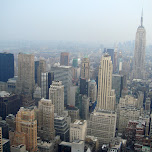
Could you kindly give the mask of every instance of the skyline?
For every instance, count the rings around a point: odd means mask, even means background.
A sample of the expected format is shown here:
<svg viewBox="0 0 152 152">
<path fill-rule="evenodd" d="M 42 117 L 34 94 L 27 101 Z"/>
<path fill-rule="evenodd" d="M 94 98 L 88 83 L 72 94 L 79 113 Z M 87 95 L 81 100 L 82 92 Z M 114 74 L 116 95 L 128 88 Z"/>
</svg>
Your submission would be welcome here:
<svg viewBox="0 0 152 152">
<path fill-rule="evenodd" d="M 0 35 L 0 40 L 50 40 L 61 41 L 59 40 L 68 41 L 80 41 L 97 42 L 105 44 L 112 44 L 120 42 L 129 41 L 135 40 L 136 31 L 140 23 L 142 8 L 143 6 L 144 12 L 144 17 L 143 24 L 146 30 L 147 36 L 147 45 L 151 44 L 152 34 L 151 23 L 149 19 L 150 18 L 149 14 L 152 14 L 152 11 L 150 7 L 152 4 L 151 0 L 144 1 L 140 0 L 133 0 L 135 1 L 127 0 L 122 2 L 121 0 L 111 1 L 98 1 L 94 2 L 90 0 L 86 1 L 81 1 L 79 0 L 72 2 L 68 0 L 62 1 L 57 0 L 57 1 L 46 0 L 45 3 L 41 0 L 34 0 L 28 2 L 24 0 L 20 1 L 18 0 L 10 1 L 6 0 L 0 2 L 0 16 L 1 20 L 0 29 L 1 37 Z"/>
</svg>

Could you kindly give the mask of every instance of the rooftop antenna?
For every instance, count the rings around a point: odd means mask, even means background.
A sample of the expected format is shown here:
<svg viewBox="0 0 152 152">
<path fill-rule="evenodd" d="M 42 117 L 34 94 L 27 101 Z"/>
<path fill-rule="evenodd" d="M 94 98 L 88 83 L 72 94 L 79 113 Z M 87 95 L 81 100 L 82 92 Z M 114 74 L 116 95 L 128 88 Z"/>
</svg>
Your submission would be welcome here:
<svg viewBox="0 0 152 152">
<path fill-rule="evenodd" d="M 142 7 L 141 19 L 141 26 L 143 26 L 143 9 Z"/>
</svg>

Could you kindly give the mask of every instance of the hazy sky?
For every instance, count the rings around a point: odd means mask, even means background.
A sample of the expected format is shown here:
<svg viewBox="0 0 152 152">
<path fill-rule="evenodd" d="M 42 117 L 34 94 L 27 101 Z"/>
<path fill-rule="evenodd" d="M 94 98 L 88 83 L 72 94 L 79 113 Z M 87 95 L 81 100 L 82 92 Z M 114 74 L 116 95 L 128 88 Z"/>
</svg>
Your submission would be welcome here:
<svg viewBox="0 0 152 152">
<path fill-rule="evenodd" d="M 134 40 L 135 36 L 136 30 L 140 23 L 142 4 L 144 8 L 144 25 L 146 29 L 147 33 L 147 43 L 152 44 L 152 0 L 87 0 L 0 0 L 0 40 L 67 40 L 76 41 L 89 41 L 105 43 L 112 43 L 129 40 Z"/>
</svg>

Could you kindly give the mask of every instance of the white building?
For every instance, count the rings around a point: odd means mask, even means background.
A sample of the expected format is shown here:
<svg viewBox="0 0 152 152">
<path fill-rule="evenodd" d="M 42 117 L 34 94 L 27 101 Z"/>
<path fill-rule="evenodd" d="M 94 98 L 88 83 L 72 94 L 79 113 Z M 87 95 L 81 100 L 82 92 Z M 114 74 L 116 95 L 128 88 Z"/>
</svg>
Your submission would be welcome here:
<svg viewBox="0 0 152 152">
<path fill-rule="evenodd" d="M 87 121 L 85 120 L 76 120 L 75 122 L 70 124 L 70 142 L 72 142 L 76 140 L 85 140 L 87 129 Z"/>
<path fill-rule="evenodd" d="M 51 100 L 54 105 L 55 109 L 55 113 L 59 114 L 57 115 L 62 115 L 62 114 L 64 110 L 64 86 L 62 85 L 62 81 L 53 81 L 51 86 L 50 84 L 49 93 L 49 99 L 51 99 Z"/>
<path fill-rule="evenodd" d="M 103 57 L 102 55 L 101 62 L 99 67 L 98 80 L 98 91 L 97 108 L 99 109 L 110 110 L 114 110 L 115 108 L 116 99 L 115 90 L 112 89 L 112 77 L 113 67 L 111 59 L 111 56 L 106 53 Z"/>
</svg>

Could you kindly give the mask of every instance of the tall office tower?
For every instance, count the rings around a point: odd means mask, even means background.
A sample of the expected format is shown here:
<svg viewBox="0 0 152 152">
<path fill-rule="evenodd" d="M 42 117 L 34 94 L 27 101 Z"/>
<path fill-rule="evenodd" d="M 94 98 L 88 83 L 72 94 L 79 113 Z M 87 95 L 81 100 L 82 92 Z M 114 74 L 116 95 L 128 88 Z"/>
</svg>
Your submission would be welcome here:
<svg viewBox="0 0 152 152">
<path fill-rule="evenodd" d="M 98 109 L 113 110 L 115 109 L 115 105 L 116 99 L 115 90 L 112 89 L 112 74 L 113 68 L 111 58 L 109 54 L 108 56 L 107 52 L 103 57 L 102 55 L 101 62 L 99 67 L 98 80 L 98 92 L 97 107 Z"/>
<path fill-rule="evenodd" d="M 55 108 L 54 112 L 58 114 L 56 115 L 62 115 L 64 110 L 64 84 L 63 86 L 61 81 L 54 81 L 53 81 L 51 86 L 50 84 L 49 94 L 49 98 L 52 102 L 54 105 L 54 110 Z"/>
<path fill-rule="evenodd" d="M 114 89 L 116 94 L 116 103 L 119 103 L 119 100 L 121 96 L 123 88 L 124 88 L 124 83 L 123 83 L 125 79 L 123 75 L 115 74 L 113 74 L 112 77 L 112 89 Z"/>
<path fill-rule="evenodd" d="M 88 80 L 90 79 L 90 63 L 89 58 L 83 58 L 81 64 L 81 78 Z"/>
<path fill-rule="evenodd" d="M 82 106 L 81 104 L 82 110 L 80 114 L 81 118 L 85 120 L 88 120 L 89 116 L 89 105 L 90 101 L 89 97 L 88 97 L 85 95 L 83 95 L 82 98 Z"/>
<path fill-rule="evenodd" d="M 41 139 L 45 141 L 55 140 L 54 139 L 55 135 L 54 122 L 54 105 L 53 105 L 51 100 L 45 99 L 44 98 L 39 101 L 38 110 L 38 134 Z"/>
<path fill-rule="evenodd" d="M 88 90 L 89 85 L 89 81 L 87 79 L 81 78 L 80 79 L 80 94 L 85 95 L 89 96 L 88 95 L 88 92 L 89 88 Z"/>
<path fill-rule="evenodd" d="M 37 121 L 35 119 L 35 110 L 30 108 L 26 109 L 22 107 L 21 107 L 16 116 L 16 131 L 14 132 L 10 132 L 10 139 L 11 145 L 15 145 L 17 146 L 21 144 L 27 145 L 26 146 L 27 150 L 30 152 L 36 152 L 37 150 Z"/>
<path fill-rule="evenodd" d="M 114 64 L 114 49 L 106 49 L 105 47 L 104 52 L 104 53 L 108 53 L 111 57 L 112 64 Z"/>
<path fill-rule="evenodd" d="M 136 34 L 135 43 L 134 58 L 133 74 L 133 78 L 136 79 L 144 79 L 145 77 L 145 56 L 146 40 L 146 33 L 145 29 L 143 25 L 143 14 L 142 12 L 141 20 L 141 24 L 138 28 Z"/>
<path fill-rule="evenodd" d="M 3 152 L 3 148 L 2 139 L 2 128 L 0 126 L 0 152 Z"/>
<path fill-rule="evenodd" d="M 70 142 L 72 142 L 76 140 L 83 140 L 84 141 L 86 137 L 87 131 L 87 121 L 85 120 L 75 120 L 73 124 L 72 122 L 70 125 Z"/>
<path fill-rule="evenodd" d="M 49 99 L 49 92 L 50 84 L 51 86 L 53 79 L 54 81 L 54 73 L 52 72 L 44 72 L 46 73 L 41 73 L 41 94 L 43 98 L 48 99 Z"/>
<path fill-rule="evenodd" d="M 27 94 L 32 94 L 34 91 L 35 79 L 34 81 L 35 76 L 34 59 L 34 55 L 29 54 L 25 54 L 19 53 L 18 56 L 18 75 L 17 88 L 17 92 Z"/>
<path fill-rule="evenodd" d="M 14 76 L 14 55 L 9 53 L 0 53 L 0 81 L 7 82 L 9 78 L 13 78 Z"/>
<path fill-rule="evenodd" d="M 95 101 L 97 100 L 97 85 L 95 81 L 96 80 L 93 80 L 89 82 L 88 96 L 90 97 L 90 101 L 94 102 Z"/>
<path fill-rule="evenodd" d="M 117 53 L 117 49 L 115 49 L 114 54 L 114 61 L 113 68 L 113 72 L 116 73 L 118 72 L 118 62 Z"/>
<path fill-rule="evenodd" d="M 46 72 L 46 61 L 45 60 L 41 60 L 40 59 L 39 64 L 37 68 L 37 70 L 35 69 L 37 71 L 37 83 L 40 88 L 41 86 L 41 74 L 45 72 Z"/>
<path fill-rule="evenodd" d="M 54 80 L 57 81 L 62 81 L 62 83 L 64 86 L 64 104 L 67 105 L 70 103 L 69 100 L 70 96 L 69 91 L 70 93 L 70 88 L 72 85 L 72 67 L 70 66 L 53 66 L 52 68 L 51 66 L 51 71 L 54 72 Z"/>
<path fill-rule="evenodd" d="M 39 61 L 35 61 L 35 82 L 36 84 L 38 80 L 36 79 L 38 79 L 37 76 L 38 78 L 37 73 L 38 73 Z"/>
<path fill-rule="evenodd" d="M 89 135 L 97 137 L 99 139 L 99 143 L 100 145 L 109 143 L 110 140 L 114 137 L 115 137 L 116 123 L 116 118 L 117 116 L 115 112 L 110 111 L 106 111 L 102 110 L 102 111 L 97 110 L 99 111 L 94 111 L 90 116 L 90 120 L 88 122 L 87 135 Z"/>
<path fill-rule="evenodd" d="M 61 52 L 60 59 L 60 65 L 69 66 L 69 53 L 67 52 Z"/>
<path fill-rule="evenodd" d="M 2 119 L 5 119 L 8 114 L 13 114 L 15 115 L 18 111 L 21 105 L 21 101 L 19 96 L 15 94 L 11 94 L 7 92 L 3 91 L 0 91 L 0 117 L 1 115 Z"/>
</svg>

